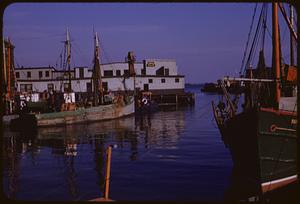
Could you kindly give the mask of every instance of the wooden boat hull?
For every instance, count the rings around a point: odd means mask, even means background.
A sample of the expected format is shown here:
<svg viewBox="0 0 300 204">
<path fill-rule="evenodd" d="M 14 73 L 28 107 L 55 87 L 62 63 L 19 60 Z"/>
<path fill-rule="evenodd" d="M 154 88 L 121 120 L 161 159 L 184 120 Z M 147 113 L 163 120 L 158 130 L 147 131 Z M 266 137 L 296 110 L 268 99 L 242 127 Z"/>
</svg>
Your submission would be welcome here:
<svg viewBox="0 0 300 204">
<path fill-rule="evenodd" d="M 104 105 L 93 107 L 85 108 L 81 108 L 71 111 L 66 111 L 46 113 L 36 114 L 26 114 L 20 115 L 20 117 L 16 119 L 12 120 L 10 126 L 15 127 L 15 129 L 22 129 L 27 128 L 57 126 L 62 126 L 71 124 L 91 122 L 95 121 L 108 120 L 114 119 L 129 115 L 134 113 L 134 109 L 135 107 L 133 98 L 130 98 L 127 104 L 124 103 Z M 32 119 L 29 122 L 28 118 Z"/>
<path fill-rule="evenodd" d="M 297 180 L 297 136 L 296 131 L 297 117 L 295 112 L 280 111 L 276 111 L 272 109 L 262 109 L 251 109 L 250 111 L 241 113 L 226 121 L 222 124 L 218 124 L 224 143 L 229 148 L 234 164 L 235 172 L 238 172 L 240 178 L 246 178 L 249 182 L 250 188 L 254 191 L 251 193 L 265 193 L 289 184 Z M 216 120 L 217 124 L 220 120 Z"/>
<path fill-rule="evenodd" d="M 134 113 L 134 101 L 132 98 L 129 103 L 123 105 L 119 104 L 115 104 L 103 105 L 94 107 L 77 109 L 78 110 L 70 111 L 56 112 L 52 113 L 36 114 L 35 116 L 37 120 L 37 126 L 40 127 L 50 126 L 65 125 L 73 124 L 78 123 L 90 122 L 97 121 L 114 119 L 129 115 Z"/>
</svg>

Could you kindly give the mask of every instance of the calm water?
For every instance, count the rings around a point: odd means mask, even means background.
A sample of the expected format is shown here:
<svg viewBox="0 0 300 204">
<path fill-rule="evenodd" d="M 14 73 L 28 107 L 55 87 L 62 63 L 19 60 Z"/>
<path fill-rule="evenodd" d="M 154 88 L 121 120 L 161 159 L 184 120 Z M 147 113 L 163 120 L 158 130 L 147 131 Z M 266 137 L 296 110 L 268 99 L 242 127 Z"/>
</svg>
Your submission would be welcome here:
<svg viewBox="0 0 300 204">
<path fill-rule="evenodd" d="M 206 95 L 200 92 L 199 87 L 187 90 L 195 92 L 196 102 L 194 107 L 183 108 L 155 113 L 149 117 L 137 118 L 133 116 L 117 120 L 97 123 L 56 128 L 39 129 L 37 134 L 25 135 L 4 131 L 3 185 L 4 191 L 10 198 L 24 200 L 87 200 L 102 196 L 104 184 L 105 150 L 108 145 L 113 145 L 111 171 L 110 198 L 117 200 L 131 200 L 164 201 L 168 200 L 215 201 L 223 200 L 224 194 L 229 187 L 232 165 L 230 154 L 223 144 L 219 132 L 213 119 L 210 102 L 217 99 L 218 95 Z"/>
</svg>

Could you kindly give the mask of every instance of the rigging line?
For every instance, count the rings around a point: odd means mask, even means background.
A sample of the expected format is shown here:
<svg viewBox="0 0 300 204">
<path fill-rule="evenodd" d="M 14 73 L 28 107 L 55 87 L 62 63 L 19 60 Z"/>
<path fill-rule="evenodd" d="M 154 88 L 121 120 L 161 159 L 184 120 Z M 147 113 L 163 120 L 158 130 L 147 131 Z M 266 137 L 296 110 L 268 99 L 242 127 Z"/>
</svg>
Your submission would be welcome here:
<svg viewBox="0 0 300 204">
<path fill-rule="evenodd" d="M 246 70 L 248 66 L 249 68 L 250 62 L 251 61 L 252 61 L 253 56 L 253 52 L 255 52 L 256 46 L 258 41 L 258 37 L 260 33 L 262 20 L 263 14 L 264 9 L 266 4 L 265 3 L 262 7 L 262 8 L 259 19 L 256 30 L 254 38 L 252 44 L 249 55 L 247 61 L 246 65 L 244 69 L 244 73 Z"/>
<path fill-rule="evenodd" d="M 79 46 L 78 47 L 77 43 L 74 42 L 73 45 L 75 45 L 74 48 L 76 49 L 74 49 L 77 53 L 82 59 L 84 61 L 88 62 L 91 61 L 87 59 L 84 54 L 81 53 L 83 53 Z"/>
<path fill-rule="evenodd" d="M 245 73 L 245 71 L 249 65 L 253 55 L 253 52 L 255 48 L 254 48 L 258 40 L 258 37 L 260 29 L 261 20 L 263 12 L 263 8 L 264 8 L 263 6 L 260 14 L 259 21 L 258 21 L 255 33 L 252 44 L 249 54 L 244 70 Z"/>
<path fill-rule="evenodd" d="M 57 69 L 57 64 L 59 59 L 61 59 L 63 51 L 63 47 L 62 49 L 58 57 L 57 58 L 56 63 L 56 67 Z M 60 66 L 60 68 L 61 68 L 61 67 Z"/>
<path fill-rule="evenodd" d="M 252 21 L 250 27 L 250 29 L 248 33 L 248 38 L 246 43 L 246 47 L 245 48 L 242 62 L 240 70 L 240 73 L 239 71 L 240 75 L 242 70 L 243 69 L 246 56 L 247 52 L 250 39 L 252 31 L 252 29 L 254 22 L 255 17 L 258 4 L 257 2 L 254 9 L 253 17 L 252 15 Z"/>
<path fill-rule="evenodd" d="M 257 32 L 255 33 L 255 37 L 252 44 L 249 55 L 247 61 L 246 65 L 244 69 L 244 73 L 246 71 L 247 67 L 249 67 L 254 58 L 256 54 L 257 47 L 259 40 L 261 32 L 261 20 L 260 18 L 259 24 L 257 26 L 257 30 L 256 30 Z"/>
<path fill-rule="evenodd" d="M 46 39 L 51 38 L 57 38 L 62 36 L 63 35 L 57 36 L 59 35 L 55 36 L 51 36 L 37 37 L 27 37 L 17 38 L 15 39 L 22 40 L 36 40 L 43 39 L 48 38 Z"/>
<path fill-rule="evenodd" d="M 104 46 L 103 41 L 101 41 L 100 46 L 100 48 L 104 55 L 102 56 L 105 57 L 105 58 L 109 64 L 109 65 L 112 69 L 116 69 L 116 68 L 113 64 L 111 59 L 108 54 L 105 50 Z"/>
<path fill-rule="evenodd" d="M 265 18 L 263 20 L 263 32 L 262 36 L 263 34 L 262 41 L 261 50 L 264 50 L 265 41 L 265 37 L 267 25 L 267 20 L 268 14 L 267 16 L 268 9 L 268 5 L 266 5 L 265 14 Z"/>
</svg>

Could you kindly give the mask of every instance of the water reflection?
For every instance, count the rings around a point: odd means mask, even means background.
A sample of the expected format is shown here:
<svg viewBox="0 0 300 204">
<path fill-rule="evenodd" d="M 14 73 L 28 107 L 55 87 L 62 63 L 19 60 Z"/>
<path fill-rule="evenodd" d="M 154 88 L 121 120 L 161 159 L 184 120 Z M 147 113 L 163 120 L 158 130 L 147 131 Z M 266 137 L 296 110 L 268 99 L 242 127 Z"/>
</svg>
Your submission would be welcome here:
<svg viewBox="0 0 300 204">
<path fill-rule="evenodd" d="M 61 197 L 66 199 L 79 200 L 92 189 L 81 188 L 79 182 L 85 182 L 85 178 L 91 178 L 91 176 L 81 173 L 92 166 L 94 173 L 96 179 L 94 181 L 98 187 L 97 190 L 97 197 L 100 197 L 104 188 L 105 162 L 105 150 L 107 146 L 113 144 L 122 153 L 129 153 L 128 161 L 134 161 L 139 160 L 139 152 L 152 149 L 171 148 L 176 148 L 180 135 L 185 125 L 185 112 L 176 111 L 170 112 L 166 115 L 162 112 L 141 117 L 128 117 L 116 120 L 106 121 L 97 123 L 73 125 L 64 127 L 41 128 L 36 131 L 19 133 L 6 130 L 4 132 L 3 154 L 4 158 L 4 189 L 8 197 L 14 199 L 39 199 L 33 197 L 29 193 L 17 196 L 28 189 L 19 189 L 20 185 L 31 186 L 30 179 L 23 179 L 33 177 L 37 185 L 32 187 L 32 191 L 43 192 L 50 189 L 38 189 L 38 186 L 42 186 L 44 181 L 58 185 L 66 191 Z M 43 173 L 48 173 L 62 178 L 62 180 L 52 182 L 51 178 L 43 178 Z M 41 176 L 40 181 L 33 172 L 27 170 L 32 168 Z M 55 169 L 51 165 L 54 160 L 60 165 Z M 92 165 L 84 163 L 92 157 Z M 37 195 L 40 199 L 44 199 L 42 195 Z"/>
</svg>

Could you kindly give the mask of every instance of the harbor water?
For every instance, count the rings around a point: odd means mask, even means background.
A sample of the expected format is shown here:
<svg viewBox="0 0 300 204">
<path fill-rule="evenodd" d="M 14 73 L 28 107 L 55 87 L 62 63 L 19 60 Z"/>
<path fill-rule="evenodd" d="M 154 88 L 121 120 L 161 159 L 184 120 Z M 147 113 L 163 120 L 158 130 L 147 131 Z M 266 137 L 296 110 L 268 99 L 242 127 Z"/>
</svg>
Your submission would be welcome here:
<svg viewBox="0 0 300 204">
<path fill-rule="evenodd" d="M 3 187 L 5 195 L 10 199 L 36 201 L 46 201 L 90 200 L 103 196 L 105 169 L 105 151 L 108 146 L 112 145 L 110 188 L 109 197 L 116 201 L 222 201 L 229 189 L 232 169 L 232 163 L 230 153 L 223 143 L 212 114 L 211 101 L 216 100 L 220 96 L 201 93 L 199 86 L 185 90 L 195 92 L 195 107 L 186 107 L 172 108 L 143 117 L 131 116 L 116 120 L 69 126 L 65 127 L 39 128 L 37 132 L 19 133 L 4 130 L 3 155 Z"/>
</svg>

